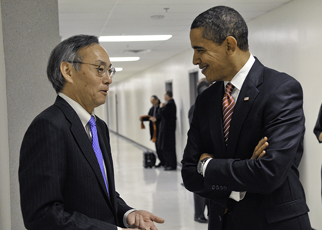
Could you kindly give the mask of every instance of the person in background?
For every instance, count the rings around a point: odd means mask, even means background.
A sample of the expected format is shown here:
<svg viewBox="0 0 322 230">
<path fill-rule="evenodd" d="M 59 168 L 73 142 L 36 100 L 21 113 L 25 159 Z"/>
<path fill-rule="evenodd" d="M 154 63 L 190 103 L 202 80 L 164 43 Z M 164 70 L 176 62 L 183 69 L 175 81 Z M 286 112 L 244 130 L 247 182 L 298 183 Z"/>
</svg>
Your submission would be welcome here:
<svg viewBox="0 0 322 230">
<path fill-rule="evenodd" d="M 205 217 L 204 215 L 205 209 L 207 205 L 207 199 L 202 197 L 195 193 L 193 193 L 194 201 L 194 219 L 196 222 L 203 223 L 208 223 L 208 221 Z M 197 87 L 197 93 L 198 95 L 212 84 L 208 83 L 210 82 L 207 82 L 206 78 L 203 78 L 199 80 Z M 193 117 L 193 113 L 195 105 L 194 103 L 190 108 L 188 114 L 189 124 L 191 124 Z"/>
<path fill-rule="evenodd" d="M 168 171 L 171 170 L 176 170 L 177 166 L 176 145 L 175 135 L 176 125 L 176 105 L 171 91 L 166 91 L 164 98 L 167 103 L 161 103 L 160 108 L 160 114 L 161 118 L 159 135 L 158 144 L 161 150 L 165 160 L 165 166 L 164 170 Z"/>
<path fill-rule="evenodd" d="M 160 108 L 160 102 L 159 98 L 155 95 L 153 95 L 150 100 L 152 105 L 152 106 L 149 111 L 148 114 L 150 116 L 149 121 L 150 119 L 150 132 L 151 140 L 154 140 L 154 135 L 155 137 L 155 142 L 156 152 L 160 162 L 154 167 L 164 167 L 165 165 L 165 161 L 157 141 L 158 140 L 159 130 L 160 121 L 161 119 L 159 110 Z"/>
<path fill-rule="evenodd" d="M 107 95 L 115 70 L 105 49 L 100 45 L 97 36 L 77 35 L 64 40 L 55 47 L 51 53 L 47 68 L 47 75 L 57 94 L 55 103 L 42 112 L 33 120 L 25 134 L 21 146 L 19 172 L 21 206 L 24 223 L 26 228 L 32 230 L 56 229 L 73 230 L 112 230 L 129 228 L 157 230 L 154 222 L 163 223 L 163 219 L 143 210 L 137 210 L 127 205 L 115 188 L 113 164 L 110 145 L 109 131 L 105 122 L 95 115 L 95 108 L 105 103 Z"/>
<path fill-rule="evenodd" d="M 321 104 L 317 120 L 313 131 L 319 143 L 322 143 L 322 104 Z"/>
<path fill-rule="evenodd" d="M 322 104 L 321 104 L 317 120 L 313 131 L 319 143 L 322 143 Z M 321 180 L 322 178 L 322 169 L 321 171 Z M 321 190 L 321 197 L 322 195 L 322 188 Z"/>
<path fill-rule="evenodd" d="M 301 84 L 289 75 L 266 67 L 250 53 L 248 45 L 248 29 L 245 21 L 237 11 L 229 7 L 223 6 L 217 6 L 205 11 L 195 18 L 191 26 L 190 34 L 191 46 L 194 50 L 193 57 L 193 64 L 198 65 L 209 82 L 214 83 L 201 93 L 195 103 L 193 118 L 188 134 L 188 138 L 182 161 L 182 175 L 184 184 L 187 189 L 210 200 L 209 211 L 209 229 L 224 230 L 262 230 L 266 229 L 283 230 L 287 229 L 298 230 L 311 230 L 310 223 L 304 190 L 300 181 L 298 168 L 303 154 L 303 142 L 305 130 L 305 119 L 303 109 L 303 94 Z M 258 143 L 266 148 L 266 153 L 257 155 L 256 147 Z M 267 139 L 269 144 L 265 145 Z"/>
</svg>

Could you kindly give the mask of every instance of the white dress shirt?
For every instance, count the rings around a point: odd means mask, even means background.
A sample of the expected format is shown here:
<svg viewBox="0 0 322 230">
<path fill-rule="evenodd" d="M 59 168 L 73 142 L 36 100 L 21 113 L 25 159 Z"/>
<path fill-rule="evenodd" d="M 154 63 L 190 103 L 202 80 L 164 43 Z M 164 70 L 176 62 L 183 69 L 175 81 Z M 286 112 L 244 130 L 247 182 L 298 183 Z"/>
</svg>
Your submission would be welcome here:
<svg viewBox="0 0 322 230">
<path fill-rule="evenodd" d="M 232 92 L 231 94 L 236 104 L 241 89 L 244 82 L 249 72 L 255 61 L 255 59 L 252 54 L 251 54 L 247 62 L 233 78 L 230 82 L 235 87 Z M 246 192 L 240 192 L 232 191 L 229 198 L 233 199 L 238 202 L 244 198 L 246 194 Z M 202 170 L 203 174 L 204 177 L 205 175 L 207 166 L 211 159 L 208 159 L 205 163 Z M 230 81 L 225 81 L 224 84 L 224 91 L 226 87 L 226 86 L 229 82 Z"/>
</svg>

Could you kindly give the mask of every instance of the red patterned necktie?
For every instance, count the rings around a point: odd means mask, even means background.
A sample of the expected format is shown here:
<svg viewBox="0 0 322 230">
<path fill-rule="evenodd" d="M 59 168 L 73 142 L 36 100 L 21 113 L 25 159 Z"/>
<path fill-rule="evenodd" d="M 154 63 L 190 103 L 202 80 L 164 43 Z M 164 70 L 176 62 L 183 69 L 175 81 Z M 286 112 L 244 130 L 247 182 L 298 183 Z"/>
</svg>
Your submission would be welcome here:
<svg viewBox="0 0 322 230">
<path fill-rule="evenodd" d="M 224 137 L 226 145 L 227 145 L 228 138 L 230 125 L 232 115 L 235 104 L 235 102 L 231 94 L 234 88 L 234 86 L 229 82 L 226 86 L 226 90 L 223 99 L 223 115 L 224 133 Z"/>
</svg>

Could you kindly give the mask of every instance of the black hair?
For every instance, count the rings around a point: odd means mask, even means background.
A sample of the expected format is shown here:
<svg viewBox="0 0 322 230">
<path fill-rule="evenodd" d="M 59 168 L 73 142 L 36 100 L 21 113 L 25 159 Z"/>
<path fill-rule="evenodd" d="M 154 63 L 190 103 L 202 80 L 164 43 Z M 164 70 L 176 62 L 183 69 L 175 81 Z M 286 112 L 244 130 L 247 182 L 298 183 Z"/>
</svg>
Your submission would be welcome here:
<svg viewBox="0 0 322 230">
<path fill-rule="evenodd" d="M 233 37 L 237 40 L 237 45 L 240 50 L 246 51 L 249 49 L 248 42 L 248 28 L 246 23 L 242 16 L 238 12 L 232 8 L 224 6 L 218 6 L 211 8 L 198 15 L 194 20 L 191 26 L 191 29 L 199 28 L 203 28 L 203 37 L 216 43 L 217 44 L 221 45 L 229 35 Z"/>
</svg>

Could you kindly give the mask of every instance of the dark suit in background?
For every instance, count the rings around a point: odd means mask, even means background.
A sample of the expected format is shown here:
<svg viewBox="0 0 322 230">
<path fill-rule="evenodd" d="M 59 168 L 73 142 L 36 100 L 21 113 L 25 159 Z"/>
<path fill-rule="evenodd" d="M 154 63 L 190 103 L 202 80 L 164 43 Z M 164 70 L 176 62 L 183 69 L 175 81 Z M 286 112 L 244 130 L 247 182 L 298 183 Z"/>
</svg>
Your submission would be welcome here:
<svg viewBox="0 0 322 230">
<path fill-rule="evenodd" d="M 322 104 L 321 104 L 317 120 L 313 131 L 319 143 L 322 143 L 322 141 L 320 139 L 320 135 L 322 132 Z M 322 180 L 322 169 L 321 171 L 321 178 Z M 322 188 L 321 190 L 321 197 L 322 195 Z M 321 185 L 322 185 L 322 181 L 321 180 Z"/>
<path fill-rule="evenodd" d="M 166 168 L 176 169 L 177 166 L 176 147 L 175 133 L 176 127 L 176 105 L 174 99 L 170 99 L 164 107 L 160 108 L 160 112 L 161 118 L 159 136 L 158 143 L 161 150 L 165 160 Z"/>
<path fill-rule="evenodd" d="M 320 135 L 322 131 L 322 104 L 321 104 L 319 112 L 315 126 L 313 131 L 316 137 L 320 144 L 322 142 L 319 138 Z"/>
</svg>

